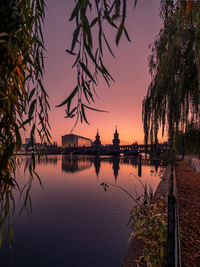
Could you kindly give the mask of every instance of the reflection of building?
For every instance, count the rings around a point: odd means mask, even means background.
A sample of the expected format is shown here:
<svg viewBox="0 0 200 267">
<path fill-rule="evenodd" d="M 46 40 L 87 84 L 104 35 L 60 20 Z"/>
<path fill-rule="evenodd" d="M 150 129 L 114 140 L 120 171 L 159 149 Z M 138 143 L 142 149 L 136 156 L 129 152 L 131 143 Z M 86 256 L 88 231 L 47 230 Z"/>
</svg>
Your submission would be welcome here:
<svg viewBox="0 0 200 267">
<path fill-rule="evenodd" d="M 57 156 L 53 157 L 49 157 L 43 156 L 45 157 L 40 157 L 38 160 L 38 164 L 41 165 L 52 165 L 56 166 L 57 164 L 57 160 L 58 160 Z"/>
<path fill-rule="evenodd" d="M 87 158 L 83 157 L 85 158 L 76 157 L 62 156 L 62 171 L 67 172 L 75 172 L 83 170 L 91 167 L 92 165 L 92 161 Z"/>
<path fill-rule="evenodd" d="M 117 125 L 116 128 L 114 135 L 113 144 L 113 148 L 115 149 L 119 149 L 119 145 L 120 141 L 119 139 L 119 135 L 117 131 Z"/>
<path fill-rule="evenodd" d="M 90 147 L 92 143 L 92 141 L 90 139 L 76 135 L 72 134 L 67 135 L 63 136 L 62 137 L 62 147 L 85 147 L 83 146 L 87 147 Z"/>
<path fill-rule="evenodd" d="M 95 172 L 97 176 L 98 179 L 98 176 L 100 169 L 101 164 L 100 159 L 100 157 L 96 156 L 94 159 L 93 164 L 94 162 Z"/>
<path fill-rule="evenodd" d="M 113 157 L 113 167 L 112 167 L 115 179 L 115 184 L 117 181 L 118 174 L 120 167 L 119 166 L 120 158 L 118 157 Z"/>
<path fill-rule="evenodd" d="M 96 133 L 94 144 L 95 148 L 100 148 L 101 144 L 100 137 L 97 129 L 97 135 Z"/>
</svg>

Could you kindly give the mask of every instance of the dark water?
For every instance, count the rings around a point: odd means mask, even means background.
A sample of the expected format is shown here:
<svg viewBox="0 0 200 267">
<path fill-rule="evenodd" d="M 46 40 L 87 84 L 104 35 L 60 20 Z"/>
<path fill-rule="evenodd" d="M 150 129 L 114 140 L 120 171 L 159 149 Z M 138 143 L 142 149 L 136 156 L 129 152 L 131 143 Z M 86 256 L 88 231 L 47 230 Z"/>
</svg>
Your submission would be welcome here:
<svg viewBox="0 0 200 267">
<path fill-rule="evenodd" d="M 37 166 L 37 171 L 41 178 L 43 185 L 43 189 L 40 185 L 37 179 L 34 179 L 31 190 L 32 212 L 29 216 L 26 211 L 22 215 L 18 216 L 18 210 L 21 204 L 18 200 L 19 196 L 15 192 L 16 206 L 17 206 L 13 222 L 14 226 L 14 241 L 11 249 L 5 241 L 0 251 L 0 266 L 5 267 L 9 266 L 22 267 L 49 267 L 53 266 L 66 267 L 77 267 L 81 266 L 96 267 L 115 267 L 120 266 L 126 254 L 129 245 L 128 240 L 130 232 L 126 225 L 128 218 L 128 211 L 134 204 L 128 195 L 117 188 L 111 186 L 106 193 L 100 185 L 103 182 L 109 182 L 121 186 L 130 192 L 134 197 L 143 193 L 142 186 L 132 174 L 138 175 L 138 169 L 137 160 L 131 157 L 123 158 L 113 158 L 105 157 L 101 158 L 93 157 L 85 157 L 49 156 L 47 162 L 45 158 L 39 162 Z M 160 180 L 159 173 L 161 169 L 157 166 L 143 165 L 141 171 L 141 180 L 144 184 L 151 185 L 154 191 L 155 191 Z M 28 173 L 23 172 L 25 162 L 25 158 L 17 175 L 17 178 L 21 186 L 28 180 Z"/>
</svg>

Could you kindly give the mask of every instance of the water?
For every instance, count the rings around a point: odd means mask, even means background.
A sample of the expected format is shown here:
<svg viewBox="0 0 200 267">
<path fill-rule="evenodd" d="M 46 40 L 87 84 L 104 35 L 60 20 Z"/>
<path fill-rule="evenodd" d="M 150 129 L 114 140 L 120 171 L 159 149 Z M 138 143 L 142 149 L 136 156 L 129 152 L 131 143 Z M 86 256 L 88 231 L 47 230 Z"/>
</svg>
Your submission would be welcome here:
<svg viewBox="0 0 200 267">
<path fill-rule="evenodd" d="M 137 160 L 132 157 L 117 158 L 107 157 L 88 157 L 78 156 L 74 157 L 62 156 L 49 156 L 47 162 L 46 159 L 41 160 L 37 166 L 37 171 L 41 178 L 43 186 L 43 189 L 37 179 L 34 180 L 31 189 L 32 212 L 29 216 L 26 211 L 19 217 L 18 211 L 23 202 L 18 200 L 18 193 L 15 191 L 16 207 L 15 217 L 13 221 L 14 227 L 14 238 L 13 247 L 9 249 L 8 243 L 4 242 L 3 246 L 0 250 L 1 266 L 30 267 L 49 267 L 53 266 L 66 267 L 77 267 L 81 266 L 94 267 L 120 267 L 129 246 L 128 239 L 130 234 L 130 230 L 126 225 L 128 218 L 128 211 L 135 204 L 128 195 L 118 188 L 110 186 L 106 193 L 100 185 L 103 182 L 108 182 L 122 187 L 131 193 L 135 197 L 143 193 L 143 189 L 140 183 L 134 176 L 138 174 Z M 161 170 L 159 166 L 155 166 L 143 165 L 141 171 L 141 181 L 150 185 L 155 191 L 160 181 L 159 174 Z M 25 162 L 25 158 L 16 177 L 21 187 L 28 180 L 28 173 L 23 172 Z"/>
</svg>

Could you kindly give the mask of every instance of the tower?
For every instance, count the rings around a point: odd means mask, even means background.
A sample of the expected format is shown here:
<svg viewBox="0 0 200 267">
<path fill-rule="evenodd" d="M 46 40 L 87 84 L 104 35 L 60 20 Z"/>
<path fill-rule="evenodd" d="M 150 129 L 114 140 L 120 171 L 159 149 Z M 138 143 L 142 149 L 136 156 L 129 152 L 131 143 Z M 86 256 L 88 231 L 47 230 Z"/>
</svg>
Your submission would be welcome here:
<svg viewBox="0 0 200 267">
<path fill-rule="evenodd" d="M 114 135 L 113 144 L 113 148 L 115 149 L 119 149 L 119 145 L 120 141 L 119 139 L 119 135 L 117 131 L 117 125 L 116 128 Z"/>
<path fill-rule="evenodd" d="M 98 128 L 97 130 L 97 135 L 96 133 L 94 144 L 95 148 L 99 148 L 101 145 L 100 137 L 98 132 Z"/>
</svg>

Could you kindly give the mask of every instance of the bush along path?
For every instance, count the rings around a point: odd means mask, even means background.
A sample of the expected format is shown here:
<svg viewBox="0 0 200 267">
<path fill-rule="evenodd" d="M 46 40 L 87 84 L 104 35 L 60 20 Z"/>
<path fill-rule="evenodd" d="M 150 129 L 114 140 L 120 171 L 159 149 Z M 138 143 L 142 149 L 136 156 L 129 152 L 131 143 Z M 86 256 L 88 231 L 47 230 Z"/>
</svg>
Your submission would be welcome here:
<svg viewBox="0 0 200 267">
<path fill-rule="evenodd" d="M 152 194 L 148 193 L 145 194 L 147 198 L 143 200 L 146 200 L 142 203 L 142 207 L 135 205 L 130 211 L 130 219 L 128 223 L 134 230 L 131 237 L 134 237 L 123 263 L 122 264 L 123 267 L 132 267 L 149 266 L 158 267 L 165 266 L 167 259 L 167 198 L 168 194 L 169 180 L 171 165 L 169 164 L 155 193 L 152 199 Z M 144 190 L 146 192 L 145 187 Z"/>
</svg>

